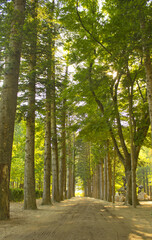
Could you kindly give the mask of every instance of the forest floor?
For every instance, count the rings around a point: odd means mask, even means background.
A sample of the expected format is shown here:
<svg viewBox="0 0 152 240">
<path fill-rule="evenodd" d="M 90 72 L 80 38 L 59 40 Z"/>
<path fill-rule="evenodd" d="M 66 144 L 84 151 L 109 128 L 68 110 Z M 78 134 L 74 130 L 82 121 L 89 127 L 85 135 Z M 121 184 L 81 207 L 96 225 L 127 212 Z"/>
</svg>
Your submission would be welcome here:
<svg viewBox="0 0 152 240">
<path fill-rule="evenodd" d="M 130 206 L 124 206 L 123 203 L 116 203 L 114 204 L 103 201 L 97 199 L 76 197 L 59 203 L 56 203 L 51 206 L 41 206 L 41 200 L 37 200 L 38 210 L 23 210 L 23 203 L 11 203 L 11 219 L 7 221 L 0 221 L 0 240 L 100 240 L 131 240 L 135 239 L 140 240 L 148 240 L 152 239 L 152 202 L 141 202 L 141 205 L 135 209 Z"/>
</svg>

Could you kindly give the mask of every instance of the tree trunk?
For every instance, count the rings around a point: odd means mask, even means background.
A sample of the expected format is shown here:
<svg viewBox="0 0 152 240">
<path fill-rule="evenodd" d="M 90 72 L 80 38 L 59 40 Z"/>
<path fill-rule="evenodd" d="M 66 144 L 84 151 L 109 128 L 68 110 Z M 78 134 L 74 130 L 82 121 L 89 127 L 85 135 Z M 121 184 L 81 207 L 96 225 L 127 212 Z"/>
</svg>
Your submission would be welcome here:
<svg viewBox="0 0 152 240">
<path fill-rule="evenodd" d="M 104 174 L 103 169 L 104 171 L 103 166 L 103 161 L 101 158 L 100 167 L 100 199 L 103 200 L 104 198 Z"/>
<path fill-rule="evenodd" d="M 94 170 L 92 178 L 92 197 L 95 198 L 96 198 L 96 178 L 95 174 L 96 176 L 96 171 Z"/>
<path fill-rule="evenodd" d="M 126 204 L 128 204 L 132 205 L 132 188 L 131 173 L 131 167 L 129 164 L 125 169 L 126 182 L 127 186 L 126 193 Z"/>
<path fill-rule="evenodd" d="M 94 192 L 94 198 L 98 198 L 98 166 L 96 165 L 94 173 L 94 186 L 93 184 Z"/>
<path fill-rule="evenodd" d="M 55 78 L 53 81 L 53 87 L 52 104 L 52 118 L 51 122 L 52 130 L 52 200 L 55 201 L 59 202 L 60 201 L 59 196 L 59 175 L 58 158 L 58 148 L 57 137 L 56 120 L 56 108 L 55 91 Z"/>
<path fill-rule="evenodd" d="M 68 135 L 68 154 L 67 169 L 67 198 L 70 199 L 72 195 L 72 160 L 71 145 L 71 137 L 69 133 Z"/>
<path fill-rule="evenodd" d="M 97 191 L 97 198 L 100 199 L 100 164 L 98 164 L 97 167 L 97 188 L 98 186 Z"/>
<path fill-rule="evenodd" d="M 88 197 L 88 186 L 86 184 L 84 187 L 84 197 Z"/>
<path fill-rule="evenodd" d="M 52 140 L 52 200 L 58 202 L 60 201 L 59 190 L 59 176 L 58 151 L 57 133 L 56 114 L 56 89 L 55 68 L 55 53 L 54 51 L 55 47 L 55 43 L 53 39 L 51 45 L 52 53 L 52 81 L 51 102 L 51 116 Z M 54 33 L 53 34 L 54 36 Z"/>
<path fill-rule="evenodd" d="M 32 15 L 31 15 L 34 27 L 34 29 L 31 29 L 33 36 L 30 43 L 30 70 L 29 74 L 28 93 L 28 110 L 26 126 L 26 136 L 25 157 L 25 166 L 24 185 L 24 209 L 37 209 L 36 204 L 35 183 L 35 175 L 34 162 L 35 158 L 34 154 L 35 150 L 35 89 L 36 73 L 37 43 L 37 25 L 36 21 L 37 15 L 37 6 L 38 0 L 34 0 L 31 4 L 32 10 Z"/>
<path fill-rule="evenodd" d="M 148 196 L 149 194 L 149 183 L 148 174 L 148 170 L 146 166 L 146 192 Z"/>
<path fill-rule="evenodd" d="M 129 117 L 130 133 L 130 138 L 131 154 L 131 166 L 132 182 L 132 204 L 135 209 L 136 207 L 136 176 L 135 159 L 135 149 L 134 142 L 133 137 L 134 139 L 133 126 L 133 121 L 132 110 L 133 112 L 132 105 L 133 89 L 133 85 L 129 88 L 128 88 L 129 104 Z"/>
<path fill-rule="evenodd" d="M 146 192 L 145 179 L 145 169 L 143 169 L 143 182 L 144 192 Z"/>
<path fill-rule="evenodd" d="M 25 167 L 24 172 L 25 170 L 24 177 L 24 209 L 36 209 L 36 203 L 35 186 L 35 182 L 34 163 L 34 151 L 35 145 L 34 147 L 35 135 L 35 125 L 33 119 L 29 119 L 27 120 L 26 129 L 26 139 L 25 158 Z"/>
<path fill-rule="evenodd" d="M 70 163 L 68 163 L 67 172 L 67 198 L 70 199 L 71 197 L 71 186 L 72 172 L 71 168 Z"/>
<path fill-rule="evenodd" d="M 19 72 L 20 60 L 22 40 L 22 29 L 24 21 L 25 0 L 14 0 L 14 18 L 12 22 L 9 46 L 9 52 L 6 61 L 5 65 L 6 65 L 4 80 L 3 86 L 1 94 L 0 107 L 0 220 L 9 219 L 9 187 L 10 171 L 11 163 L 12 149 L 14 129 L 15 115 L 16 111 L 17 99 L 18 84 Z"/>
<path fill-rule="evenodd" d="M 73 133 L 73 152 L 72 150 L 73 154 L 73 158 L 72 171 L 72 186 L 73 184 L 72 189 L 72 197 L 75 197 L 75 136 Z"/>
<path fill-rule="evenodd" d="M 115 176 L 116 172 L 115 174 L 116 170 L 116 152 L 114 148 L 114 153 L 113 166 L 113 171 L 112 176 L 113 174 L 112 179 L 113 177 L 112 181 L 113 179 L 112 184 L 112 202 L 115 203 Z"/>
<path fill-rule="evenodd" d="M 109 151 L 109 141 L 108 139 L 107 146 L 107 201 L 111 202 L 112 200 L 112 176 L 111 165 L 111 161 Z"/>
<path fill-rule="evenodd" d="M 59 186 L 60 184 L 60 197 L 61 201 L 64 200 L 66 193 L 65 195 L 66 191 L 66 136 L 65 127 L 66 115 L 64 107 L 65 107 L 65 103 L 63 100 L 63 106 L 62 117 L 62 121 L 61 126 L 62 124 L 61 142 L 61 160 L 60 169 L 61 173 L 60 180 Z"/>
<path fill-rule="evenodd" d="M 107 158 L 105 155 L 104 160 L 104 200 L 107 201 Z"/>
<path fill-rule="evenodd" d="M 60 199 L 63 200 L 66 198 L 66 100 L 67 99 L 63 98 L 62 104 L 62 108 L 61 125 L 62 129 L 61 136 L 61 155 L 60 174 L 60 181 L 59 185 L 60 193 Z M 66 72 L 65 77 L 63 83 L 63 92 L 66 86 L 67 81 L 68 67 L 66 67 Z"/>
<path fill-rule="evenodd" d="M 90 167 L 91 155 L 90 157 L 91 153 L 91 149 L 90 151 L 91 147 L 90 149 L 90 143 L 88 146 L 88 163 L 89 161 L 88 168 L 88 176 L 89 174 L 87 183 L 88 187 L 88 196 L 91 197 L 92 197 L 91 186 L 91 181 L 92 183 L 91 178 L 91 171 Z"/>
<path fill-rule="evenodd" d="M 50 190 L 50 186 L 51 168 L 51 106 L 50 85 L 51 73 L 49 73 L 50 71 L 48 73 L 48 77 L 46 85 L 46 111 L 45 128 L 45 145 L 44 162 L 44 181 L 43 192 L 42 205 L 50 205 L 51 203 Z"/>
</svg>

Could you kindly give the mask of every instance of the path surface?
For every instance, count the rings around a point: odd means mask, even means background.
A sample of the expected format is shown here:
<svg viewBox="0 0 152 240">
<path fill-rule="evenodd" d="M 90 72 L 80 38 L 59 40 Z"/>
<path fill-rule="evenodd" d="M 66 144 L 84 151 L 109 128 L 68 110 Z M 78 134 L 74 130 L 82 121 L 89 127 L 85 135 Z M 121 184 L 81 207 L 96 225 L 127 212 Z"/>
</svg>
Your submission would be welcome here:
<svg viewBox="0 0 152 240">
<path fill-rule="evenodd" d="M 152 239 L 152 226 L 150 221 L 144 222 L 147 220 L 141 219 L 144 221 L 139 223 L 137 218 L 140 218 L 141 209 L 136 209 L 134 215 L 131 208 L 125 209 L 122 210 L 111 205 L 105 206 L 104 202 L 100 200 L 88 198 L 73 198 L 73 199 L 58 203 L 52 206 L 39 206 L 39 210 L 31 211 L 22 211 L 22 205 L 18 208 L 18 212 L 12 210 L 11 220 L 0 222 L 0 240 L 70 240 L 122 240 L 143 239 L 147 240 Z M 152 223 L 152 217 L 149 215 L 150 219 Z M 143 225 L 147 223 L 147 227 Z"/>
</svg>

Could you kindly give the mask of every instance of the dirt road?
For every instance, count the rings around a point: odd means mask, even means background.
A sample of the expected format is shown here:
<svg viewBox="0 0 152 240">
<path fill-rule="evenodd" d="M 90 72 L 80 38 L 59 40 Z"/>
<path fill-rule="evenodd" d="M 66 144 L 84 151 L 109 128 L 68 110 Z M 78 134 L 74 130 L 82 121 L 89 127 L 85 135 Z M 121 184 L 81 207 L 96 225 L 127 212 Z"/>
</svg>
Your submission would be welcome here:
<svg viewBox="0 0 152 240">
<path fill-rule="evenodd" d="M 148 209 L 140 207 L 134 210 L 129 207 L 111 205 L 113 204 L 105 205 L 108 204 L 100 200 L 88 198 L 75 198 L 59 203 L 57 203 L 52 206 L 43 206 L 39 205 L 39 209 L 34 211 L 24 211 L 22 208 L 22 203 L 14 205 L 12 203 L 11 216 L 11 220 L 0 222 L 0 240 L 71 240 L 122 240 L 143 239 L 147 240 L 152 239 L 152 217 Z M 146 214 L 148 217 L 141 217 Z"/>
</svg>

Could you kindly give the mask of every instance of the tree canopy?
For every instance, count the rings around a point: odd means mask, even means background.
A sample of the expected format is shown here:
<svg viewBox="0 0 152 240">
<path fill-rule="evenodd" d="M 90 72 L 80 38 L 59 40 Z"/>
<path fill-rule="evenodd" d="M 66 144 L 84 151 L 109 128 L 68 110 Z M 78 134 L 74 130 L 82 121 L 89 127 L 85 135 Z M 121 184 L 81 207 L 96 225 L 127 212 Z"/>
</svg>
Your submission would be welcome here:
<svg viewBox="0 0 152 240">
<path fill-rule="evenodd" d="M 5 166 L 8 170 L 7 177 L 5 175 L 0 182 L 0 194 L 7 178 L 6 194 L 4 199 L 8 199 L 8 186 L 23 187 L 26 201 L 25 208 L 31 208 L 30 195 L 34 194 L 35 184 L 37 189 L 43 189 L 43 204 L 51 204 L 50 191 L 53 201 L 59 201 L 75 195 L 75 185 L 82 180 L 85 195 L 89 195 L 110 201 L 114 200 L 115 191 L 124 185 L 126 202 L 135 206 L 137 202 L 136 192 L 136 179 L 139 184 L 147 184 L 140 181 L 141 175 L 151 179 L 150 165 L 144 163 L 143 154 L 148 160 L 151 146 L 150 132 L 152 125 L 152 107 L 151 103 L 152 81 L 151 51 L 152 45 L 151 37 L 152 3 L 147 0 L 128 1 L 112 0 L 99 1 L 75 0 L 60 1 L 56 0 L 29 0 L 25 1 L 0 1 L 0 68 L 1 72 L 0 99 L 0 112 L 1 116 L 0 139 L 1 147 L 0 169 L 2 173 Z M 8 218 L 9 204 L 4 207 L 5 213 L 0 209 L 0 219 Z M 10 90 L 15 89 L 14 94 Z"/>
</svg>

